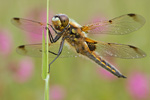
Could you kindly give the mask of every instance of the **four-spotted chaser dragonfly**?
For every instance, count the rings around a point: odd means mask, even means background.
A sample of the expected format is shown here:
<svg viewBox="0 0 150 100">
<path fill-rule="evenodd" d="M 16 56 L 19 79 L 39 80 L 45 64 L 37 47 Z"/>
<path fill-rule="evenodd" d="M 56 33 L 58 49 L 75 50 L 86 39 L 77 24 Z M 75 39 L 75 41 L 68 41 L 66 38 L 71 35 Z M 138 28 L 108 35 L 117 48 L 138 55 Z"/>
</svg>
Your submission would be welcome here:
<svg viewBox="0 0 150 100">
<path fill-rule="evenodd" d="M 140 49 L 134 46 L 130 45 L 121 44 L 113 43 L 107 43 L 99 41 L 94 40 L 87 37 L 87 34 L 107 34 L 120 35 L 129 33 L 134 31 L 140 28 L 144 25 L 145 21 L 145 20 L 142 16 L 135 14 L 128 14 L 120 16 L 110 20 L 105 20 L 82 26 L 80 25 L 72 19 L 68 18 L 68 16 L 64 14 L 56 14 L 56 15 L 52 17 L 52 24 L 48 24 L 49 26 L 50 27 L 46 27 L 47 24 L 45 23 L 35 21 L 21 18 L 14 18 L 12 19 L 12 23 L 16 26 L 24 30 L 38 34 L 42 34 L 42 30 L 44 29 L 49 31 L 49 41 L 50 39 L 49 48 L 49 57 L 55 57 L 55 59 L 49 64 L 49 68 L 50 70 L 50 66 L 59 56 L 62 57 L 68 57 L 75 56 L 79 54 L 87 57 L 116 76 L 118 77 L 127 78 L 119 72 L 115 67 L 102 58 L 103 57 L 107 56 L 108 57 L 114 57 L 131 59 L 136 58 L 141 58 L 146 56 L 146 54 Z M 17 52 L 22 55 L 34 56 L 35 57 L 42 56 L 42 43 L 38 44 L 36 44 L 22 45 L 17 48 Z M 71 53 L 70 49 L 62 51 L 64 47 L 65 49 L 64 43 L 66 40 L 69 45 L 69 47 L 73 47 L 73 49 L 78 53 Z M 60 44 L 56 43 L 61 37 L 61 41 Z M 54 38 L 54 34 L 52 34 L 50 29 L 52 29 L 55 34 Z M 55 53 L 57 47 L 59 47 L 58 49 L 58 53 Z"/>
</svg>

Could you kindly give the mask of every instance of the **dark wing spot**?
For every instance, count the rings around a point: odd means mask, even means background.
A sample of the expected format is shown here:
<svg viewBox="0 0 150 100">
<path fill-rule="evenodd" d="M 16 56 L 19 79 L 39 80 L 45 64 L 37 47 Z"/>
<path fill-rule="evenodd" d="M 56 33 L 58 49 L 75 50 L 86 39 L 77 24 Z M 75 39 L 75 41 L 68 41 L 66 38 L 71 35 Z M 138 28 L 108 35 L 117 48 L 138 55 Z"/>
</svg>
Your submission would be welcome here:
<svg viewBox="0 0 150 100">
<path fill-rule="evenodd" d="M 19 21 L 21 19 L 19 18 L 12 18 L 15 20 Z"/>
<path fill-rule="evenodd" d="M 145 57 L 146 56 L 145 52 L 144 52 L 138 48 L 133 46 L 129 45 L 130 48 L 134 49 L 134 51 L 138 53 L 140 55 L 142 56 L 140 57 Z"/>
<path fill-rule="evenodd" d="M 142 19 L 137 16 L 135 15 L 137 14 L 128 14 L 129 17 L 134 18 L 132 19 L 141 24 L 143 24 L 143 19 Z"/>
<path fill-rule="evenodd" d="M 137 51 L 138 49 L 139 48 L 129 45 L 130 48 L 132 48 Z"/>
<path fill-rule="evenodd" d="M 111 45 L 111 43 L 108 43 L 108 45 Z"/>
<path fill-rule="evenodd" d="M 26 54 L 27 52 L 26 48 L 25 50 L 25 45 L 20 45 L 22 46 L 18 46 L 18 49 L 21 49 L 18 51 L 22 54 Z"/>
<path fill-rule="evenodd" d="M 129 45 L 130 48 L 134 49 L 134 52 L 135 50 L 138 54 L 143 55 L 141 51 L 136 47 Z"/>
<path fill-rule="evenodd" d="M 12 21 L 12 23 L 19 24 L 21 24 L 20 19 L 21 18 L 13 18 Z"/>
<path fill-rule="evenodd" d="M 25 45 L 22 45 L 17 48 L 24 49 L 25 49 Z"/>
<path fill-rule="evenodd" d="M 128 14 L 128 16 L 133 17 L 137 15 L 134 14 Z"/>
<path fill-rule="evenodd" d="M 112 20 L 109 20 L 110 23 L 112 23 Z"/>
</svg>

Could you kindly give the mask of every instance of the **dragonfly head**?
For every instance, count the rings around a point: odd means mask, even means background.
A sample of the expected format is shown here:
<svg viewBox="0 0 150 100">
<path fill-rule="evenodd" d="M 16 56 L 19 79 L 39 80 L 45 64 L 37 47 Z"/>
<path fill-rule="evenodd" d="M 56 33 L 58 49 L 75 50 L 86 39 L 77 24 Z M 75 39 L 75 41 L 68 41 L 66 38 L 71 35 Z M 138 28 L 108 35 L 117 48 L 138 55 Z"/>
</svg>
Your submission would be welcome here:
<svg viewBox="0 0 150 100">
<path fill-rule="evenodd" d="M 67 15 L 63 14 L 55 14 L 57 15 L 53 16 L 52 20 L 52 24 L 53 24 L 56 30 L 60 30 L 60 31 L 64 29 L 69 23 L 69 19 Z"/>
</svg>

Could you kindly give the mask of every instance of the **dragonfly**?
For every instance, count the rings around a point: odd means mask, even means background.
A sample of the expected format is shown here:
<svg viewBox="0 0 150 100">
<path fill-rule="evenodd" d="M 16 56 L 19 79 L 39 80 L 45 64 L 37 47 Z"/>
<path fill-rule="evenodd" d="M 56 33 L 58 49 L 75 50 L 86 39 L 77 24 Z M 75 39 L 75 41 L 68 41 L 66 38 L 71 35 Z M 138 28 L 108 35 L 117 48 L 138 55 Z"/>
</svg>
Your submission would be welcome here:
<svg viewBox="0 0 150 100">
<path fill-rule="evenodd" d="M 22 18 L 18 18 L 16 17 L 11 20 L 13 24 L 21 29 L 37 34 L 41 34 L 43 29 L 48 30 L 49 36 L 49 49 L 48 47 L 49 57 L 50 57 L 54 58 L 52 62 L 49 65 L 49 70 L 52 63 L 59 57 L 66 57 L 85 56 L 99 65 L 103 68 L 107 70 L 111 73 L 119 78 L 126 78 L 118 69 L 103 58 L 106 57 L 115 57 L 119 58 L 128 59 L 142 58 L 146 56 L 145 52 L 138 48 L 134 46 L 130 45 L 114 43 L 108 43 L 100 41 L 95 40 L 88 37 L 87 35 L 105 34 L 118 35 L 122 35 L 130 33 L 137 30 L 142 27 L 145 23 L 145 18 L 140 15 L 132 13 L 128 14 L 126 14 L 112 19 L 110 20 L 106 20 L 94 22 L 93 23 L 82 26 L 72 19 L 70 18 L 65 14 L 57 14 L 53 16 L 51 20 L 51 24 L 49 23 L 44 23 L 27 19 Z M 42 55 L 42 43 L 37 43 L 39 44 L 30 44 L 18 46 L 16 50 L 19 54 L 24 55 L 36 57 L 41 57 Z M 59 44 L 58 40 L 60 40 Z M 56 54 L 56 50 L 58 51 Z M 49 27 L 45 26 L 48 25 Z M 54 34 L 52 32 L 53 30 Z"/>
</svg>

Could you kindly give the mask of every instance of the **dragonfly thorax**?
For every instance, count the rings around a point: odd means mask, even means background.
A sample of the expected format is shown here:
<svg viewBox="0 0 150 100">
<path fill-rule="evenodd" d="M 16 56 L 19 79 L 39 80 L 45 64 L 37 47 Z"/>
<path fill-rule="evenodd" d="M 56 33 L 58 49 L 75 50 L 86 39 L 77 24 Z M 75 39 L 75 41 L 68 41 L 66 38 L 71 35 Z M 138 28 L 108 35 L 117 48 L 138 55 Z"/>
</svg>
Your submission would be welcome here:
<svg viewBox="0 0 150 100">
<path fill-rule="evenodd" d="M 69 19 L 67 15 L 63 14 L 56 14 L 52 19 L 52 23 L 55 28 L 55 29 L 60 31 L 64 29 L 69 23 Z"/>
</svg>

